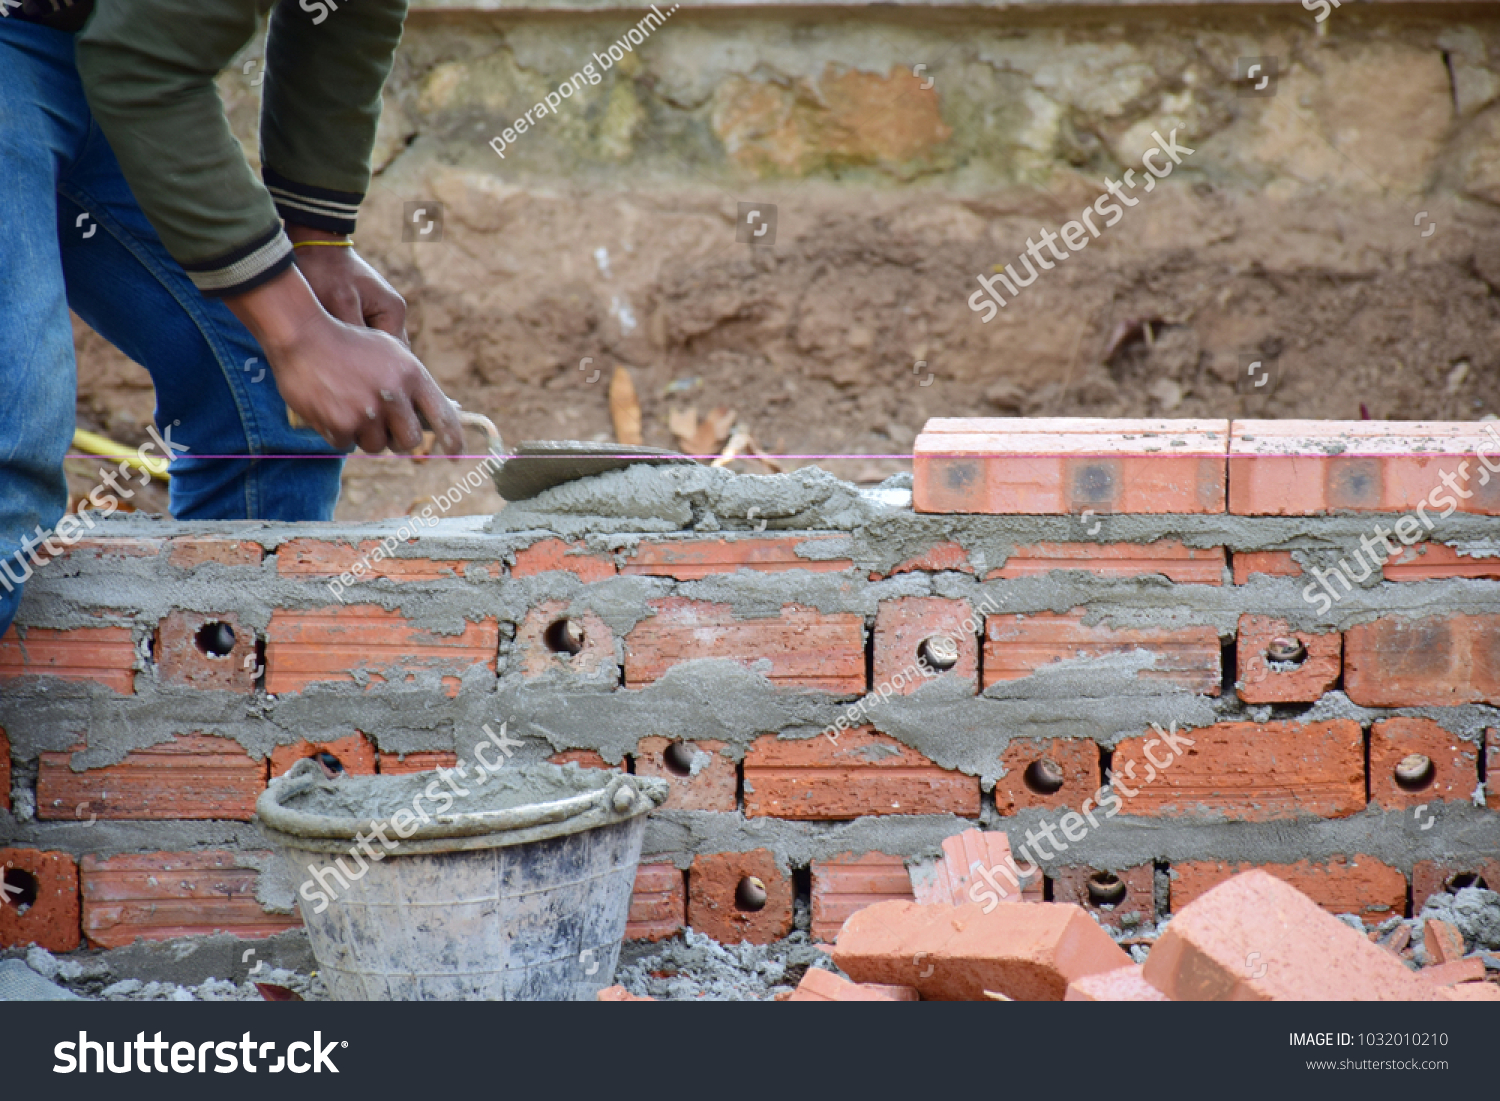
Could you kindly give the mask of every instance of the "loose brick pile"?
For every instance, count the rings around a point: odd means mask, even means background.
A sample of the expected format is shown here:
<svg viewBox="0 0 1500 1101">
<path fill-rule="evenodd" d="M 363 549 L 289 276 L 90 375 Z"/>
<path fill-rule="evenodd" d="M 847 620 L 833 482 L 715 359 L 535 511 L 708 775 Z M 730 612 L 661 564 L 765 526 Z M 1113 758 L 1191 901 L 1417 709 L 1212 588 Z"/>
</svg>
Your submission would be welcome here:
<svg viewBox="0 0 1500 1101">
<path fill-rule="evenodd" d="M 1012 847 L 1091 801 L 1100 824 L 1050 855 L 1028 848 L 1040 867 L 1032 897 L 1076 904 L 1117 928 L 1149 928 L 1248 868 L 1266 868 L 1328 910 L 1377 922 L 1418 912 L 1430 893 L 1500 881 L 1500 486 L 1474 456 L 1500 450 L 1476 425 L 961 420 L 933 422 L 917 442 L 910 504 L 891 486 L 858 517 L 799 525 L 770 515 L 709 517 L 690 531 L 649 524 L 508 531 L 475 518 L 442 521 L 419 540 L 396 538 L 397 525 L 186 524 L 118 518 L 38 571 L 0 658 L 0 862 L 28 878 L 29 909 L 0 905 L 0 946 L 32 942 L 60 951 L 222 931 L 256 938 L 296 924 L 291 891 L 273 875 L 251 808 L 266 780 L 303 756 L 326 751 L 352 772 L 395 772 L 453 764 L 500 721 L 527 743 L 515 760 L 554 760 L 669 777 L 675 791 L 649 825 L 629 936 L 664 938 L 689 925 L 726 942 L 782 938 L 802 915 L 822 941 L 872 904 L 914 905 L 909 873 L 969 828 L 1006 831 Z M 1467 461 L 1470 495 L 1374 576 L 1319 610 L 1306 593 L 1378 523 L 1390 530 Z M 327 584 L 384 543 L 391 548 L 336 599 Z M 1163 768 L 1155 728 L 1174 725 L 1193 745 Z M 1098 813 L 1107 772 L 1127 778 L 1117 816 Z M 932 677 L 906 675 L 936 653 Z"/>
</svg>

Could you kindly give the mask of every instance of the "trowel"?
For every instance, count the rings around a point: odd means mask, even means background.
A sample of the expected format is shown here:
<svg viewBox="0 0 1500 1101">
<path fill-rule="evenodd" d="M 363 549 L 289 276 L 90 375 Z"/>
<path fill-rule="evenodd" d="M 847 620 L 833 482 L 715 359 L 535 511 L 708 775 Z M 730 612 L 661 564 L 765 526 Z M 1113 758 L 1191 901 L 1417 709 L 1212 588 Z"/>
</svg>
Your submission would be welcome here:
<svg viewBox="0 0 1500 1101">
<path fill-rule="evenodd" d="M 483 428 L 487 436 L 489 453 L 498 461 L 491 474 L 498 493 L 508 502 L 529 499 L 552 487 L 583 478 L 639 464 L 691 464 L 696 461 L 685 454 L 667 449 L 610 442 L 580 441 L 523 441 L 515 452 L 507 452 L 498 427 L 485 415 L 459 409 L 454 402 L 456 414 L 463 425 Z M 289 408 L 286 415 L 292 427 L 305 427 L 305 421 Z M 418 419 L 424 429 L 431 430 L 426 418 L 417 410 Z"/>
</svg>

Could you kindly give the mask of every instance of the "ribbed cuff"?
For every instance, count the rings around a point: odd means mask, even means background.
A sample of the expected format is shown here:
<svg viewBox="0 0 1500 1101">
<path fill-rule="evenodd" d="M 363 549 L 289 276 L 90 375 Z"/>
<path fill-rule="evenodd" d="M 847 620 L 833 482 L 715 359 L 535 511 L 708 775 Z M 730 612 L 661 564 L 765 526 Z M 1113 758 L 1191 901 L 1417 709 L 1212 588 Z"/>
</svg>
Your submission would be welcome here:
<svg viewBox="0 0 1500 1101">
<path fill-rule="evenodd" d="M 319 188 L 293 181 L 265 166 L 262 171 L 264 181 L 282 218 L 288 222 L 333 233 L 349 235 L 354 232 L 359 208 L 364 198 L 363 194 Z"/>
<path fill-rule="evenodd" d="M 293 246 L 279 225 L 249 243 L 212 260 L 182 265 L 201 293 L 208 297 L 227 297 L 250 291 L 285 271 L 293 262 Z"/>
</svg>

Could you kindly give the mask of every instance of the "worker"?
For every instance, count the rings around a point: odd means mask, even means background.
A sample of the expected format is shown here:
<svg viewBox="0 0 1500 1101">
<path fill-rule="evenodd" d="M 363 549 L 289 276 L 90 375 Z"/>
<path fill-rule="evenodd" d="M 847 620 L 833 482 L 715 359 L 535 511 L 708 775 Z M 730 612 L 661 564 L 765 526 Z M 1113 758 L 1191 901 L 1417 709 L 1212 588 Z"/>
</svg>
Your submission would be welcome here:
<svg viewBox="0 0 1500 1101">
<path fill-rule="evenodd" d="M 75 428 L 76 365 L 69 309 L 151 374 L 156 394 L 155 438 L 172 442 L 170 509 L 179 520 L 327 520 L 334 513 L 345 454 L 353 450 L 410 452 L 421 444 L 423 417 L 444 453 L 458 454 L 463 442 L 455 409 L 407 345 L 404 300 L 354 249 L 351 239 L 367 188 L 381 96 L 405 18 L 406 0 L 280 0 L 270 6 L 262 95 L 258 180 L 226 120 L 214 79 L 254 34 L 266 0 L 0 0 L 0 396 L 0 557 L 11 567 L 0 579 L 0 635 L 10 628 L 26 578 L 47 560 L 41 545 L 68 508 L 63 462 Z"/>
</svg>

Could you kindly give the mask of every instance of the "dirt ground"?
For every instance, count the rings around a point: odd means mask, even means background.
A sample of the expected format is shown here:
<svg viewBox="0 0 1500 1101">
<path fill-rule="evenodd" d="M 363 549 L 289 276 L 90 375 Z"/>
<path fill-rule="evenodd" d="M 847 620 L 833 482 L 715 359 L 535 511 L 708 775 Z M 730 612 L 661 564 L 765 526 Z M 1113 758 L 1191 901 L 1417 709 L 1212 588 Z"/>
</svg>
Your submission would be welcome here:
<svg viewBox="0 0 1500 1101">
<path fill-rule="evenodd" d="M 1484 204 L 1431 200 L 1441 231 L 1425 242 L 1403 205 L 1381 200 L 1299 205 L 1197 183 L 1157 194 L 1099 246 L 1047 273 L 988 325 L 965 305 L 977 275 L 1013 259 L 1039 225 L 1058 226 L 1086 198 L 1087 183 L 998 198 L 851 192 L 813 184 L 772 196 L 783 212 L 775 246 L 755 249 L 733 241 L 734 207 L 714 189 L 687 195 L 509 194 L 501 226 L 486 221 L 496 203 L 459 177 L 428 177 L 426 184 L 451 201 L 444 243 L 406 246 L 381 229 L 397 220 L 377 216 L 361 245 L 409 300 L 414 346 L 452 397 L 495 418 L 508 439 L 612 439 L 607 388 L 615 364 L 628 367 L 639 395 L 647 444 L 678 446 L 667 424 L 672 412 L 729 410 L 765 453 L 856 458 L 782 460 L 786 468 L 815 462 L 856 481 L 873 482 L 902 469 L 922 422 L 938 415 L 1396 419 L 1470 420 L 1500 412 L 1500 212 Z M 153 404 L 146 374 L 80 325 L 79 424 L 129 443 L 142 442 Z M 412 512 L 474 465 L 388 456 L 354 456 L 347 468 L 340 518 L 370 519 Z M 468 497 L 454 512 L 491 513 L 503 504 L 489 489 Z M 1248 386 L 1246 358 L 1262 358 L 1273 367 L 1264 390 Z M 397 197 L 376 192 L 370 202 L 377 212 Z"/>
</svg>

